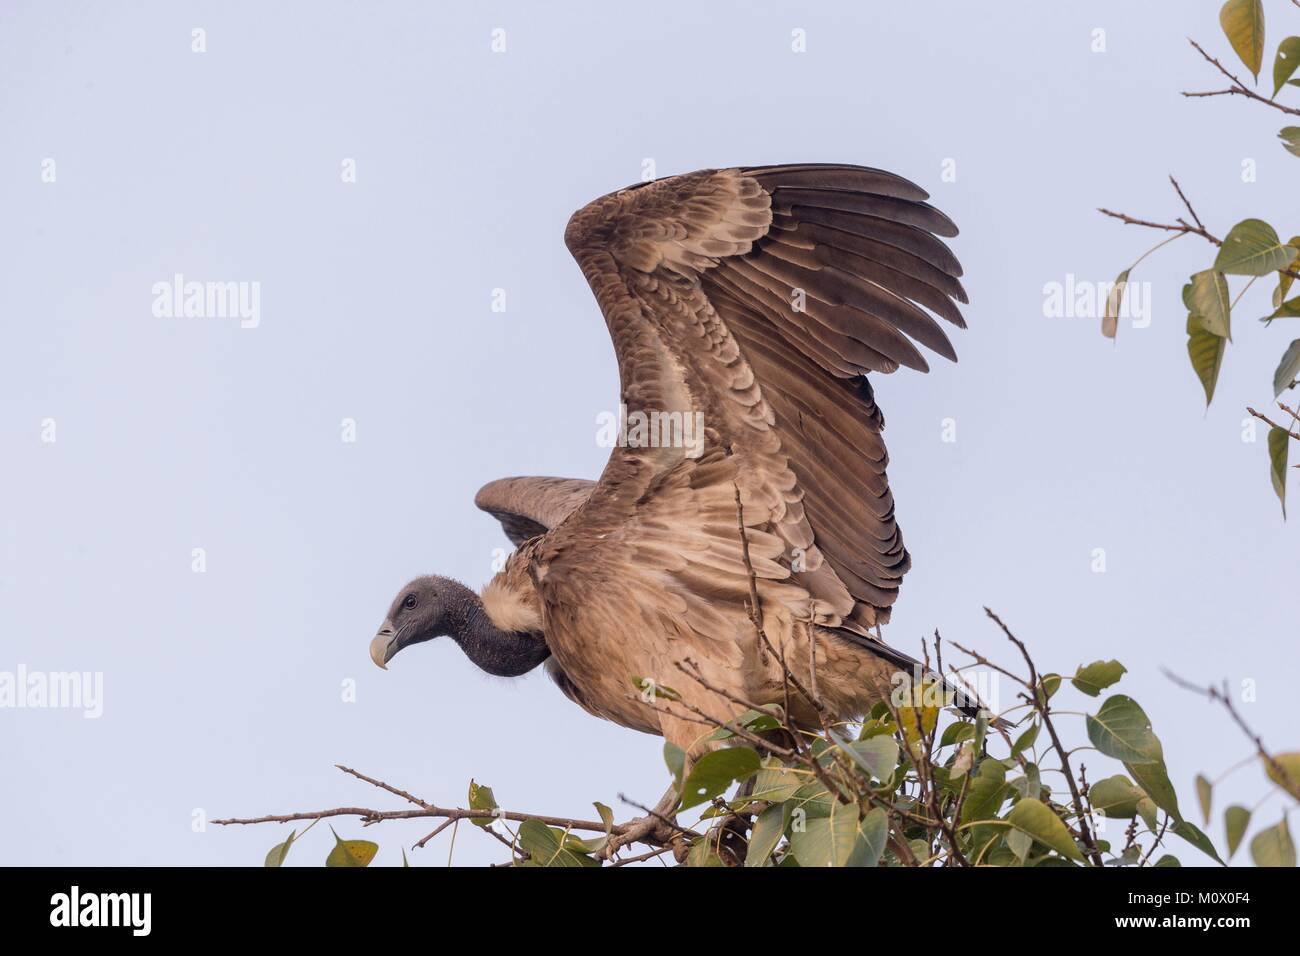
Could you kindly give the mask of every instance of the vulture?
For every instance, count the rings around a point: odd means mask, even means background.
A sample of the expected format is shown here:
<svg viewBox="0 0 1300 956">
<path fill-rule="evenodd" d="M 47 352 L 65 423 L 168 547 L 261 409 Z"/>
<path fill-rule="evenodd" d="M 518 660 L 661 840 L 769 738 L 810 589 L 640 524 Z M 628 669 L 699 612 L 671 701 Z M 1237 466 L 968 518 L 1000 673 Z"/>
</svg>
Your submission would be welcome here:
<svg viewBox="0 0 1300 956">
<path fill-rule="evenodd" d="M 369 649 L 380 668 L 409 645 L 449 635 L 480 668 L 494 675 L 522 675 L 542 663 L 564 694 L 593 715 L 668 739 L 693 759 L 720 744 L 689 710 L 634 687 L 634 679 L 670 688 L 697 712 L 728 719 L 743 710 L 736 701 L 787 704 L 779 653 L 805 688 L 814 682 L 831 717 L 852 721 L 888 695 L 900 670 L 915 680 L 920 664 L 879 637 L 909 565 L 886 472 L 884 422 L 868 374 L 929 368 L 921 347 L 956 361 L 941 322 L 963 328 L 961 266 L 942 240 L 958 230 L 918 186 L 890 172 L 851 165 L 801 164 L 706 170 L 630 186 L 585 205 L 569 219 L 564 240 L 593 291 L 614 345 L 620 378 L 622 417 L 653 427 L 625 429 L 598 480 L 523 476 L 492 481 L 477 493 L 475 505 L 497 518 L 516 550 L 479 594 L 444 576 L 419 576 L 399 591 Z M 818 728 L 819 716 L 797 695 L 789 695 L 790 719 Z M 765 643 L 750 613 L 754 595 Z M 692 421 L 702 426 L 684 441 Z"/>
</svg>

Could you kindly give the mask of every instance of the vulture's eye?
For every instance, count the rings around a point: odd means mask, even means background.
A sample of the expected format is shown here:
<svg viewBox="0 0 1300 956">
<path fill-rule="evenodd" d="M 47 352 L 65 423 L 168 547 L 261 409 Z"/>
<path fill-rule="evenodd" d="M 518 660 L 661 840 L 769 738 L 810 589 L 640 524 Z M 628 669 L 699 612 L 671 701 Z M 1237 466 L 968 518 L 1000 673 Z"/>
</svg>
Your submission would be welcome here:
<svg viewBox="0 0 1300 956">
<path fill-rule="evenodd" d="M 417 601 L 415 594 L 411 594 L 406 596 L 403 602 L 403 606 L 408 609 L 412 609 L 416 607 Z"/>
</svg>

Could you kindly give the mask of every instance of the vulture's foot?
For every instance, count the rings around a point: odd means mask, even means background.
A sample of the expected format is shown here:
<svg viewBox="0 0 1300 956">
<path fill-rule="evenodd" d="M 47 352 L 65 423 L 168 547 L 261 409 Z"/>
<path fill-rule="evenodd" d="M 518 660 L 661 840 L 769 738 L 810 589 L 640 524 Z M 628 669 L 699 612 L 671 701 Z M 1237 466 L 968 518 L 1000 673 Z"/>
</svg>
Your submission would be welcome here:
<svg viewBox="0 0 1300 956">
<path fill-rule="evenodd" d="M 630 820 L 621 832 L 612 836 L 604 852 L 605 859 L 614 860 L 620 850 L 637 842 L 645 842 L 654 846 L 671 847 L 675 858 L 680 862 L 685 856 L 687 848 L 681 834 L 662 818 L 652 815 L 648 815 Z"/>
<path fill-rule="evenodd" d="M 612 836 L 605 849 L 604 858 L 612 860 L 620 849 L 642 841 L 659 846 L 670 846 L 677 862 L 684 861 L 687 848 L 681 834 L 672 824 L 679 798 L 674 787 L 670 787 L 657 804 L 647 815 L 629 821 L 621 832 Z"/>
</svg>

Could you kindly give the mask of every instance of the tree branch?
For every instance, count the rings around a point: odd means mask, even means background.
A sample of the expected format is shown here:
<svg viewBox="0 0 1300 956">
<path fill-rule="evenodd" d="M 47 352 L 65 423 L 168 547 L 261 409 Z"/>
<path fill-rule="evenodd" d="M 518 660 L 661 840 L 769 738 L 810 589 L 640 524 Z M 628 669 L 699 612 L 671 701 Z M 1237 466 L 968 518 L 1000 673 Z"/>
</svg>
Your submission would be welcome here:
<svg viewBox="0 0 1300 956">
<path fill-rule="evenodd" d="M 1183 97 L 1195 98 L 1228 95 L 1239 95 L 1271 107 L 1285 114 L 1300 116 L 1300 109 L 1284 105 L 1261 95 L 1248 88 L 1240 79 L 1230 72 L 1215 58 L 1211 56 L 1194 40 L 1189 38 L 1189 42 L 1203 58 L 1213 65 L 1221 74 L 1231 81 L 1232 85 L 1228 89 L 1204 92 L 1182 92 Z"/>
</svg>

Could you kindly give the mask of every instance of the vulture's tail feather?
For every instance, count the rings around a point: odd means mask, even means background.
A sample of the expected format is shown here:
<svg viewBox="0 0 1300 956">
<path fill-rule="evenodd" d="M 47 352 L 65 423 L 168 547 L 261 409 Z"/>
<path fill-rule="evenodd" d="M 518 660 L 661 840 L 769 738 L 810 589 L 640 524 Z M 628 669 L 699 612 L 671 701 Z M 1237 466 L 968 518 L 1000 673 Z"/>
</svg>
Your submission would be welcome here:
<svg viewBox="0 0 1300 956">
<path fill-rule="evenodd" d="M 1006 730 L 1013 726 L 1012 722 L 996 716 L 976 697 L 970 689 L 936 672 L 908 654 L 886 644 L 871 635 L 842 627 L 824 629 L 866 650 L 910 675 L 914 681 L 924 677 L 941 680 L 945 689 L 953 692 L 956 696 L 954 706 L 966 716 L 974 719 L 982 713 L 989 717 L 989 725 L 995 729 Z"/>
</svg>

